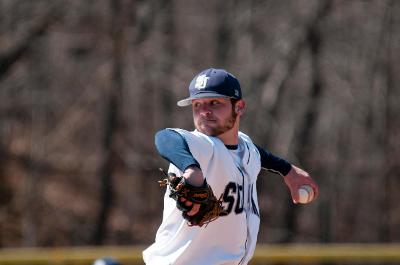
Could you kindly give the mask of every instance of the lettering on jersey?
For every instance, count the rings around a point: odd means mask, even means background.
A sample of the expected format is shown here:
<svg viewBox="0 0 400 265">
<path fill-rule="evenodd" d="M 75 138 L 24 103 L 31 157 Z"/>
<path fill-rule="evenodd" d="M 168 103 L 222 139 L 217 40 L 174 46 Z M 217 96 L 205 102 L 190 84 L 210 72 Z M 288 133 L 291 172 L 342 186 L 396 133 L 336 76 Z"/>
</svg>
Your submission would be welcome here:
<svg viewBox="0 0 400 265">
<path fill-rule="evenodd" d="M 208 78 L 205 74 L 203 75 L 199 75 L 196 79 L 194 87 L 198 89 L 199 90 L 204 89 L 206 87 L 209 77 Z"/>
<path fill-rule="evenodd" d="M 224 211 L 221 215 L 221 216 L 225 216 L 230 214 L 234 208 L 234 210 L 235 214 L 239 214 L 243 212 L 244 206 L 243 190 L 243 186 L 233 182 L 229 182 L 225 189 L 223 196 L 223 200 L 226 204 Z"/>
</svg>

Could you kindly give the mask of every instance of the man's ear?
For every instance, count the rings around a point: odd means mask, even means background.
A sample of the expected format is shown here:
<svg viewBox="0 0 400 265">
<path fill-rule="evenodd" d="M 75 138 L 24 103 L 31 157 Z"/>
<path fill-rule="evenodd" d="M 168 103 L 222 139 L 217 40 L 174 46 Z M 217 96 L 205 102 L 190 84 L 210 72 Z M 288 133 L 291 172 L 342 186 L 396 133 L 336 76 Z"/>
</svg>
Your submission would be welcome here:
<svg viewBox="0 0 400 265">
<path fill-rule="evenodd" d="M 235 107 L 235 113 L 238 114 L 243 114 L 245 110 L 245 107 L 246 105 L 244 100 L 238 100 L 240 101 L 236 102 Z"/>
</svg>

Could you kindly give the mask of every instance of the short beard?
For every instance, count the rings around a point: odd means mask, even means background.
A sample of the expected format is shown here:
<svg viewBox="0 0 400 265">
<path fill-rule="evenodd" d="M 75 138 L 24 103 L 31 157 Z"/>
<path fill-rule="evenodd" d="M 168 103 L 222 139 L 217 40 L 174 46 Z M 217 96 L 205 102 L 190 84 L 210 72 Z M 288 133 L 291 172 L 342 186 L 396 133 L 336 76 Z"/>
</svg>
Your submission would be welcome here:
<svg viewBox="0 0 400 265">
<path fill-rule="evenodd" d="M 231 117 L 229 117 L 225 125 L 214 127 L 201 126 L 203 125 L 203 121 L 201 120 L 199 120 L 198 125 L 195 126 L 197 130 L 209 136 L 217 137 L 218 136 L 232 129 L 233 128 L 236 121 L 237 115 L 237 114 L 232 107 Z M 206 129 L 201 129 L 201 128 L 205 128 Z"/>
</svg>

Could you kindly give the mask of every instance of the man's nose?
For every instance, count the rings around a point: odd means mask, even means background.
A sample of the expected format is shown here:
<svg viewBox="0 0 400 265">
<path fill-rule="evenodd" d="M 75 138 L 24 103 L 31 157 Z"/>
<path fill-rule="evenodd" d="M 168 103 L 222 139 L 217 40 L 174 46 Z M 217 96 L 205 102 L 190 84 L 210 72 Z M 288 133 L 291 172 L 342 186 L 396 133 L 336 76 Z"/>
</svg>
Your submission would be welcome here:
<svg viewBox="0 0 400 265">
<path fill-rule="evenodd" d="M 207 106 L 202 106 L 200 110 L 200 115 L 205 116 L 207 116 L 211 114 L 212 113 L 209 107 Z"/>
</svg>

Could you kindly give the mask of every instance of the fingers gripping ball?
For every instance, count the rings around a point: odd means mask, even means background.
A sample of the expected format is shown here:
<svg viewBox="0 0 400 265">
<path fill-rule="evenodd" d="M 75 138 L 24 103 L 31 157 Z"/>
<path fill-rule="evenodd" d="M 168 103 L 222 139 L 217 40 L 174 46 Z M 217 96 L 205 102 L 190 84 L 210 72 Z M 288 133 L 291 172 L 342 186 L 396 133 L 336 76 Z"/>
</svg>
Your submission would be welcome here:
<svg viewBox="0 0 400 265">
<path fill-rule="evenodd" d="M 160 169 L 164 174 L 166 178 L 160 181 L 159 182 L 160 186 L 169 186 L 170 191 L 169 197 L 173 198 L 176 202 L 177 207 L 182 213 L 183 218 L 187 220 L 189 226 L 202 226 L 216 220 L 220 215 L 223 210 L 222 203 L 222 196 L 218 199 L 214 196 L 211 186 L 205 181 L 203 185 L 200 187 L 193 186 L 186 182 L 185 178 L 176 176 L 174 173 L 168 173 L 168 175 L 161 169 Z M 195 214 L 190 216 L 187 214 L 192 208 L 194 203 L 200 205 L 199 211 Z M 186 205 L 185 201 L 189 201 L 193 203 L 190 207 Z"/>
<path fill-rule="evenodd" d="M 298 190 L 299 195 L 299 199 L 298 202 L 304 204 L 306 204 L 310 202 L 314 199 L 315 193 L 314 195 L 314 191 L 312 187 L 308 185 L 302 185 Z"/>
</svg>

